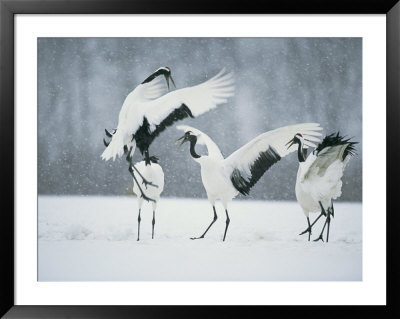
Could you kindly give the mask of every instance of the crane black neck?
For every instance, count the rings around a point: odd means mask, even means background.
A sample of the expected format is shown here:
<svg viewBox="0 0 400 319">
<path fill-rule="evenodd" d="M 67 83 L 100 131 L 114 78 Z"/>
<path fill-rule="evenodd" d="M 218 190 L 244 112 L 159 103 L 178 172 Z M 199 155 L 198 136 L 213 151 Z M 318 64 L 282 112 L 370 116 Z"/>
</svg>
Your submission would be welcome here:
<svg viewBox="0 0 400 319">
<path fill-rule="evenodd" d="M 157 77 L 161 75 L 165 75 L 169 74 L 169 71 L 163 68 L 162 68 L 158 70 L 145 79 L 141 84 L 144 84 L 150 82 L 156 78 Z"/>
<path fill-rule="evenodd" d="M 190 139 L 190 153 L 193 158 L 200 158 L 201 156 L 197 154 L 195 150 L 195 146 L 197 142 L 197 137 L 195 136 L 190 136 L 189 141 Z"/>
<path fill-rule="evenodd" d="M 306 158 L 305 160 L 305 149 L 303 149 L 303 143 L 304 142 L 300 141 L 298 143 L 298 158 L 299 162 L 305 162 Z"/>
</svg>

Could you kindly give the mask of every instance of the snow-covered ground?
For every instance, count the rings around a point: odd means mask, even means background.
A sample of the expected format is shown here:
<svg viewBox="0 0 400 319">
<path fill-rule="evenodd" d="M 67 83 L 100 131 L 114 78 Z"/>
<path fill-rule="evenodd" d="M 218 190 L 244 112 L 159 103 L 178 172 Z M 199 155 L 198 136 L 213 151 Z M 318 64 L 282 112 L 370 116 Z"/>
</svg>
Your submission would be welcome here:
<svg viewBox="0 0 400 319">
<path fill-rule="evenodd" d="M 39 196 L 38 231 L 38 281 L 169 281 L 180 280 L 195 281 L 199 280 L 210 281 L 355 281 L 362 280 L 362 203 L 335 203 L 335 216 L 331 224 L 329 243 L 307 241 L 307 235 L 298 235 L 308 225 L 299 205 L 295 202 L 283 202 L 236 200 L 230 203 L 229 210 L 231 221 L 225 242 L 222 241 L 225 224 L 225 213 L 219 201 L 216 206 L 219 217 L 204 239 L 192 241 L 190 237 L 201 235 L 212 220 L 213 212 L 208 200 L 161 198 L 156 213 L 155 239 L 151 240 L 151 227 L 152 211 L 150 203 L 142 205 L 141 240 L 137 242 L 137 202 L 135 197 L 67 197 Z M 312 240 L 318 236 L 323 224 L 322 218 L 313 230 Z M 318 215 L 313 214 L 311 220 Z"/>
</svg>

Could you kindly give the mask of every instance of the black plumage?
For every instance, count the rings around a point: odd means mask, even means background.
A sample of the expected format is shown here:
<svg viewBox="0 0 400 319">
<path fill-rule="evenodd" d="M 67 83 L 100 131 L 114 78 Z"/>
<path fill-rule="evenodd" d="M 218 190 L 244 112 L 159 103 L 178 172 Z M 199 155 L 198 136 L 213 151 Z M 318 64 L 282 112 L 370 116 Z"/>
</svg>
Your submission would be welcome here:
<svg viewBox="0 0 400 319">
<path fill-rule="evenodd" d="M 156 163 L 156 165 L 159 161 L 159 158 L 155 156 L 148 156 L 147 158 L 147 156 L 142 160 L 144 160 L 146 165 L 151 165 L 151 163 Z"/>
<path fill-rule="evenodd" d="M 156 72 L 155 72 L 146 78 L 141 84 L 149 83 L 157 77 L 161 75 L 167 76 L 171 73 L 169 68 L 167 67 L 163 68 L 158 69 Z"/>
<path fill-rule="evenodd" d="M 162 132 L 169 126 L 170 126 L 177 121 L 189 117 L 194 117 L 192 113 L 188 107 L 183 103 L 179 108 L 177 108 L 166 117 L 160 124 L 156 125 L 153 131 L 150 130 L 150 125 L 147 118 L 145 116 L 142 124 L 139 128 L 134 135 L 135 141 L 136 139 L 136 144 L 142 154 L 147 150 L 156 137 Z"/>
<path fill-rule="evenodd" d="M 175 122 L 179 120 L 181 120 L 188 117 L 194 118 L 194 117 L 191 111 L 188 107 L 187 105 L 183 104 L 178 108 L 177 108 L 164 119 L 160 124 L 156 125 L 156 129 L 151 133 L 151 135 L 153 139 L 156 137 L 169 126 L 170 126 Z"/>
<path fill-rule="evenodd" d="M 250 167 L 251 176 L 248 180 L 243 177 L 239 169 L 235 168 L 231 175 L 231 180 L 233 185 L 240 193 L 244 195 L 248 195 L 250 190 L 270 167 L 281 159 L 280 155 L 276 151 L 271 145 L 266 151 L 260 152 L 258 157 Z"/>
<path fill-rule="evenodd" d="M 350 138 L 346 139 L 337 132 L 336 134 L 334 133 L 331 134 L 326 136 L 321 143 L 317 146 L 316 150 L 317 154 L 325 148 L 330 147 L 348 144 L 348 145 L 344 151 L 343 156 L 341 160 L 343 160 L 349 155 L 353 155 L 355 154 L 355 150 L 354 145 L 358 143 L 359 142 L 354 142 L 350 141 Z"/>
</svg>

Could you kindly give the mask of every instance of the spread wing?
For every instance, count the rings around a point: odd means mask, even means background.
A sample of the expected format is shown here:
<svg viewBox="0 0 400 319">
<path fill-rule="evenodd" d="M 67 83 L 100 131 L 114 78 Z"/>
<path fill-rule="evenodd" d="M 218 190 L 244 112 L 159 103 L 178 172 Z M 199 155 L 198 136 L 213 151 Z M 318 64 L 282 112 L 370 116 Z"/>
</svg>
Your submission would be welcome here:
<svg viewBox="0 0 400 319">
<path fill-rule="evenodd" d="M 316 137 L 322 135 L 318 131 L 322 130 L 318 123 L 303 123 L 283 127 L 261 134 L 233 153 L 225 159 L 224 168 L 225 172 L 230 178 L 235 188 L 244 195 L 248 194 L 250 190 L 261 177 L 271 166 L 279 161 L 283 157 L 296 150 L 296 146 L 287 147 L 288 142 L 292 139 L 295 134 L 300 133 L 307 140 L 308 146 L 316 146 L 311 142 L 318 142 L 320 138 Z"/>
<path fill-rule="evenodd" d="M 218 105 L 227 102 L 228 98 L 234 95 L 234 85 L 233 73 L 226 73 L 222 69 L 218 74 L 209 80 L 198 85 L 177 90 L 164 95 L 157 99 L 142 104 L 142 112 L 149 122 L 151 131 L 156 131 L 160 132 L 177 121 L 187 117 L 195 117 L 204 113 L 214 108 Z"/>
<path fill-rule="evenodd" d="M 119 116 L 119 125 L 123 125 L 124 122 L 130 120 L 129 118 L 133 108 L 140 103 L 147 102 L 159 98 L 165 91 L 165 83 L 164 85 L 162 77 L 158 77 L 152 81 L 146 83 L 140 84 L 132 91 L 128 95 L 125 99 L 120 111 Z"/>
</svg>

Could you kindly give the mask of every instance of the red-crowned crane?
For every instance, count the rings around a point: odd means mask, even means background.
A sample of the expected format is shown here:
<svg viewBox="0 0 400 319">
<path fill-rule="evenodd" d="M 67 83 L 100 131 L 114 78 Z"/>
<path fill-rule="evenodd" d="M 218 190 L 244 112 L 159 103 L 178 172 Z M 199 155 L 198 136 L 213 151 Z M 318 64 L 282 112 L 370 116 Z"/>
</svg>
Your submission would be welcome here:
<svg viewBox="0 0 400 319">
<path fill-rule="evenodd" d="M 342 181 L 341 180 L 346 165 L 355 151 L 354 146 L 357 142 L 353 142 L 339 135 L 339 133 L 326 136 L 311 154 L 307 157 L 303 146 L 307 144 L 306 137 L 299 131 L 290 142 L 289 148 L 294 144 L 298 144 L 298 154 L 299 166 L 295 189 L 297 199 L 307 219 L 308 224 L 308 228 L 299 235 L 302 235 L 308 232 L 308 241 L 310 238 L 312 227 L 323 214 L 326 218 L 325 223 L 319 237 L 313 241 L 323 240 L 323 233 L 327 224 L 327 231 L 326 240 L 328 243 L 329 237 L 329 231 L 331 216 L 334 217 L 334 213 L 333 200 L 341 196 Z M 310 225 L 309 212 L 321 212 L 312 224 Z"/>
<path fill-rule="evenodd" d="M 113 159 L 126 153 L 129 164 L 129 170 L 136 182 L 137 179 L 133 171 L 134 170 L 140 175 L 139 171 L 132 164 L 132 157 L 137 146 L 146 159 L 150 156 L 148 151 L 151 144 L 159 134 L 176 121 L 189 117 L 196 117 L 214 108 L 219 104 L 226 103 L 228 98 L 234 95 L 234 85 L 233 73 L 227 73 L 223 70 L 210 79 L 198 85 L 173 91 L 164 95 L 161 83 L 160 76 L 164 76 L 169 88 L 169 79 L 175 85 L 171 75 L 171 70 L 167 67 L 161 67 L 148 77 L 127 96 L 120 111 L 117 128 L 111 133 L 106 130 L 106 135 L 112 139 L 109 143 L 104 140 L 106 148 L 100 157 L 105 160 Z M 139 184 L 138 185 L 141 195 L 146 201 L 154 200 L 146 196 Z M 158 186 L 142 178 L 145 185 Z"/>
<path fill-rule="evenodd" d="M 291 139 L 296 132 L 300 132 L 307 138 L 306 145 L 315 147 L 312 141 L 316 142 L 320 140 L 316 137 L 321 135 L 318 131 L 323 129 L 316 123 L 302 123 L 283 127 L 261 134 L 240 148 L 225 159 L 222 155 L 218 147 L 209 136 L 199 130 L 189 126 L 177 126 L 177 128 L 185 132 L 183 136 L 177 140 L 182 140 L 181 145 L 186 142 L 190 142 L 190 154 L 194 160 L 200 164 L 202 182 L 207 194 L 208 199 L 213 208 L 214 216 L 211 223 L 200 237 L 196 237 L 191 239 L 198 239 L 203 238 L 210 228 L 215 222 L 217 218 L 215 203 L 217 199 L 221 200 L 226 213 L 226 223 L 223 241 L 225 240 L 228 227 L 230 220 L 227 208 L 227 203 L 239 194 L 248 195 L 250 190 L 270 167 L 277 162 L 283 157 L 296 150 L 296 147 L 286 147 L 287 141 Z M 196 144 L 201 144 L 207 147 L 208 154 L 203 156 L 197 154 L 195 148 Z"/>
</svg>

